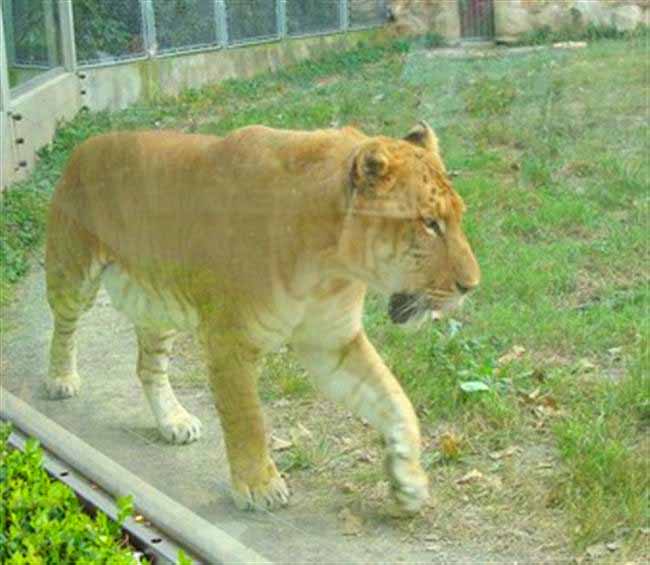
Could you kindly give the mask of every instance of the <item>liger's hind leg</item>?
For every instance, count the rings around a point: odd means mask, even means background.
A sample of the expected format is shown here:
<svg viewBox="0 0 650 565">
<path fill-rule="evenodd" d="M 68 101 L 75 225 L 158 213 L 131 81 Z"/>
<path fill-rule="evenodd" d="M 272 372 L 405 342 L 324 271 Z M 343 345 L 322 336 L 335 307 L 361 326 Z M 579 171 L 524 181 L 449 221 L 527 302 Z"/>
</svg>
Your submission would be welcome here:
<svg viewBox="0 0 650 565">
<path fill-rule="evenodd" d="M 160 332 L 136 328 L 138 340 L 138 352 L 137 373 L 161 434 L 169 442 L 179 444 L 191 443 L 201 437 L 201 424 L 198 419 L 186 411 L 177 399 L 170 385 L 167 374 L 169 357 L 175 335 L 174 331 Z"/>
<path fill-rule="evenodd" d="M 54 327 L 51 341 L 49 369 L 46 384 L 49 396 L 54 399 L 71 397 L 78 393 L 80 386 L 80 378 L 77 372 L 75 335 L 80 316 L 91 307 L 95 300 L 100 283 L 100 275 L 101 269 L 83 249 L 65 256 L 54 251 L 51 240 L 48 244 L 47 271 L 48 300 L 54 320 Z"/>
</svg>

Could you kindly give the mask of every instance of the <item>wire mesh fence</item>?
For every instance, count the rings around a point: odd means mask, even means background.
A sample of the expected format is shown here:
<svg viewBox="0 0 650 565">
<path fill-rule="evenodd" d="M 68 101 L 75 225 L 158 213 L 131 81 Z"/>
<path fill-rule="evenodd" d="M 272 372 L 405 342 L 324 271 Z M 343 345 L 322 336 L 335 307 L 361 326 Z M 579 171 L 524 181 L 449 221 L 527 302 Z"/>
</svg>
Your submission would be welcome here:
<svg viewBox="0 0 650 565">
<path fill-rule="evenodd" d="M 278 18 L 279 0 L 226 0 L 227 25 L 228 41 L 232 45 L 275 39 L 279 37 Z"/>
<path fill-rule="evenodd" d="M 91 66 L 138 58 L 157 53 L 166 54 L 276 40 L 286 35 L 293 37 L 335 32 L 343 30 L 381 25 L 386 21 L 386 0 L 72 0 L 77 63 L 82 66 Z M 61 59 L 57 0 L 1 0 L 9 66 L 38 69 L 46 69 L 60 65 Z"/>
<path fill-rule="evenodd" d="M 286 0 L 286 9 L 287 33 L 291 36 L 305 35 L 336 31 L 341 29 L 341 2 L 338 0 Z"/>
<path fill-rule="evenodd" d="M 166 53 L 194 50 L 211 47 L 219 44 L 216 4 L 215 0 L 155 0 L 153 4 L 157 43 L 159 52 Z"/>
<path fill-rule="evenodd" d="M 388 10 L 387 0 L 348 0 L 348 15 L 350 28 L 362 28 L 376 26 L 383 24 L 387 20 Z"/>
<path fill-rule="evenodd" d="M 73 5 L 76 51 L 79 64 L 84 65 L 95 64 L 140 57 L 146 55 L 144 26 L 143 19 L 143 5 L 137 0 L 76 0 Z"/>
</svg>

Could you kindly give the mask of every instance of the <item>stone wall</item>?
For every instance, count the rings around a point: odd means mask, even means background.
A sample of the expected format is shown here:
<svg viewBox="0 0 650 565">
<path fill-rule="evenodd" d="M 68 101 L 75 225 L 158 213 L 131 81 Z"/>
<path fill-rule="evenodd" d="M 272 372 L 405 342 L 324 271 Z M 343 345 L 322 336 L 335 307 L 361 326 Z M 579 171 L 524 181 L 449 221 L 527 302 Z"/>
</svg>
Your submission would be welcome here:
<svg viewBox="0 0 650 565">
<path fill-rule="evenodd" d="M 614 27 L 621 31 L 629 31 L 635 29 L 639 24 L 650 25 L 650 0 L 494 0 L 495 35 L 498 40 L 512 41 L 524 33 L 546 27 L 557 30 L 567 27 L 583 28 L 591 24 L 603 27 Z M 461 35 L 459 11 L 459 0 L 391 0 L 391 11 L 394 30 L 401 34 L 417 34 L 429 32 L 436 32 L 448 39 L 459 39 Z"/>
<path fill-rule="evenodd" d="M 555 31 L 565 28 L 583 29 L 590 25 L 601 27 L 613 27 L 620 31 L 632 31 L 640 24 L 648 25 L 650 10 L 650 0 L 495 0 L 495 27 L 497 39 L 510 42 L 523 33 L 537 29 L 548 28 Z"/>
<path fill-rule="evenodd" d="M 429 32 L 437 32 L 447 39 L 455 39 L 461 36 L 458 0 L 393 0 L 390 4 L 391 17 L 395 31 L 399 34 L 421 34 Z"/>
</svg>

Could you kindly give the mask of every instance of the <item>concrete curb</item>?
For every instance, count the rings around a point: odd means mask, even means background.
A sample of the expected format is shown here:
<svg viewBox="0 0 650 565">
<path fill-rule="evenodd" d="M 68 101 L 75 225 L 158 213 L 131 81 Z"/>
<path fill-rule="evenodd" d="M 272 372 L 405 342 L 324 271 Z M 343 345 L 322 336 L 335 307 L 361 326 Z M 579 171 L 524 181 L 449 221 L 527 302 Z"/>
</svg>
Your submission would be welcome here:
<svg viewBox="0 0 650 565">
<path fill-rule="evenodd" d="M 115 497 L 132 495 L 137 510 L 146 516 L 161 530 L 207 563 L 270 563 L 267 559 L 248 548 L 215 526 L 178 503 L 93 448 L 0 386 L 0 417 L 11 422 L 26 434 L 39 440 L 44 447 Z"/>
</svg>

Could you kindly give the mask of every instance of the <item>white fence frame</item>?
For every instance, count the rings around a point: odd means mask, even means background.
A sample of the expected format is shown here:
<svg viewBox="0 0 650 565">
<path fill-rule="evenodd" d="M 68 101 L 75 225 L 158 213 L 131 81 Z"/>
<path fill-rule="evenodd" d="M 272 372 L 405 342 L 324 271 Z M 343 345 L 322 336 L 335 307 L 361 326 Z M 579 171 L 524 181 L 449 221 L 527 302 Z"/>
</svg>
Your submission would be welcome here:
<svg viewBox="0 0 650 565">
<path fill-rule="evenodd" d="M 95 68 L 114 65 L 128 61 L 229 48 L 258 44 L 281 40 L 288 37 L 286 0 L 275 0 L 276 33 L 269 36 L 252 37 L 233 41 L 229 32 L 227 12 L 227 0 L 214 0 L 214 21 L 216 42 L 212 43 L 172 47 L 160 50 L 157 43 L 155 14 L 153 4 L 157 0 L 131 0 L 139 3 L 142 22 L 142 34 L 144 53 L 127 54 L 100 61 L 78 61 L 74 25 L 73 0 L 52 0 L 58 2 L 59 16 L 59 25 L 58 34 L 60 38 L 62 60 L 57 63 L 52 52 L 57 35 L 48 27 L 48 54 L 50 61 L 50 69 L 60 67 L 70 72 L 85 68 Z M 388 11 L 388 0 L 372 0 L 386 13 L 383 21 L 370 23 L 366 25 L 350 25 L 350 0 L 337 0 L 339 7 L 339 20 L 337 28 L 309 33 L 295 33 L 290 36 L 296 38 L 335 34 L 348 31 L 379 27 L 387 21 Z M 3 73 L 7 74 L 7 65 L 12 66 L 14 62 L 11 56 L 15 51 L 12 39 L 14 31 L 5 29 Z M 3 9 L 11 8 L 13 0 L 3 0 L 0 4 L 0 15 Z M 50 8 L 48 21 L 53 24 L 54 20 L 48 0 L 43 0 Z"/>
</svg>

